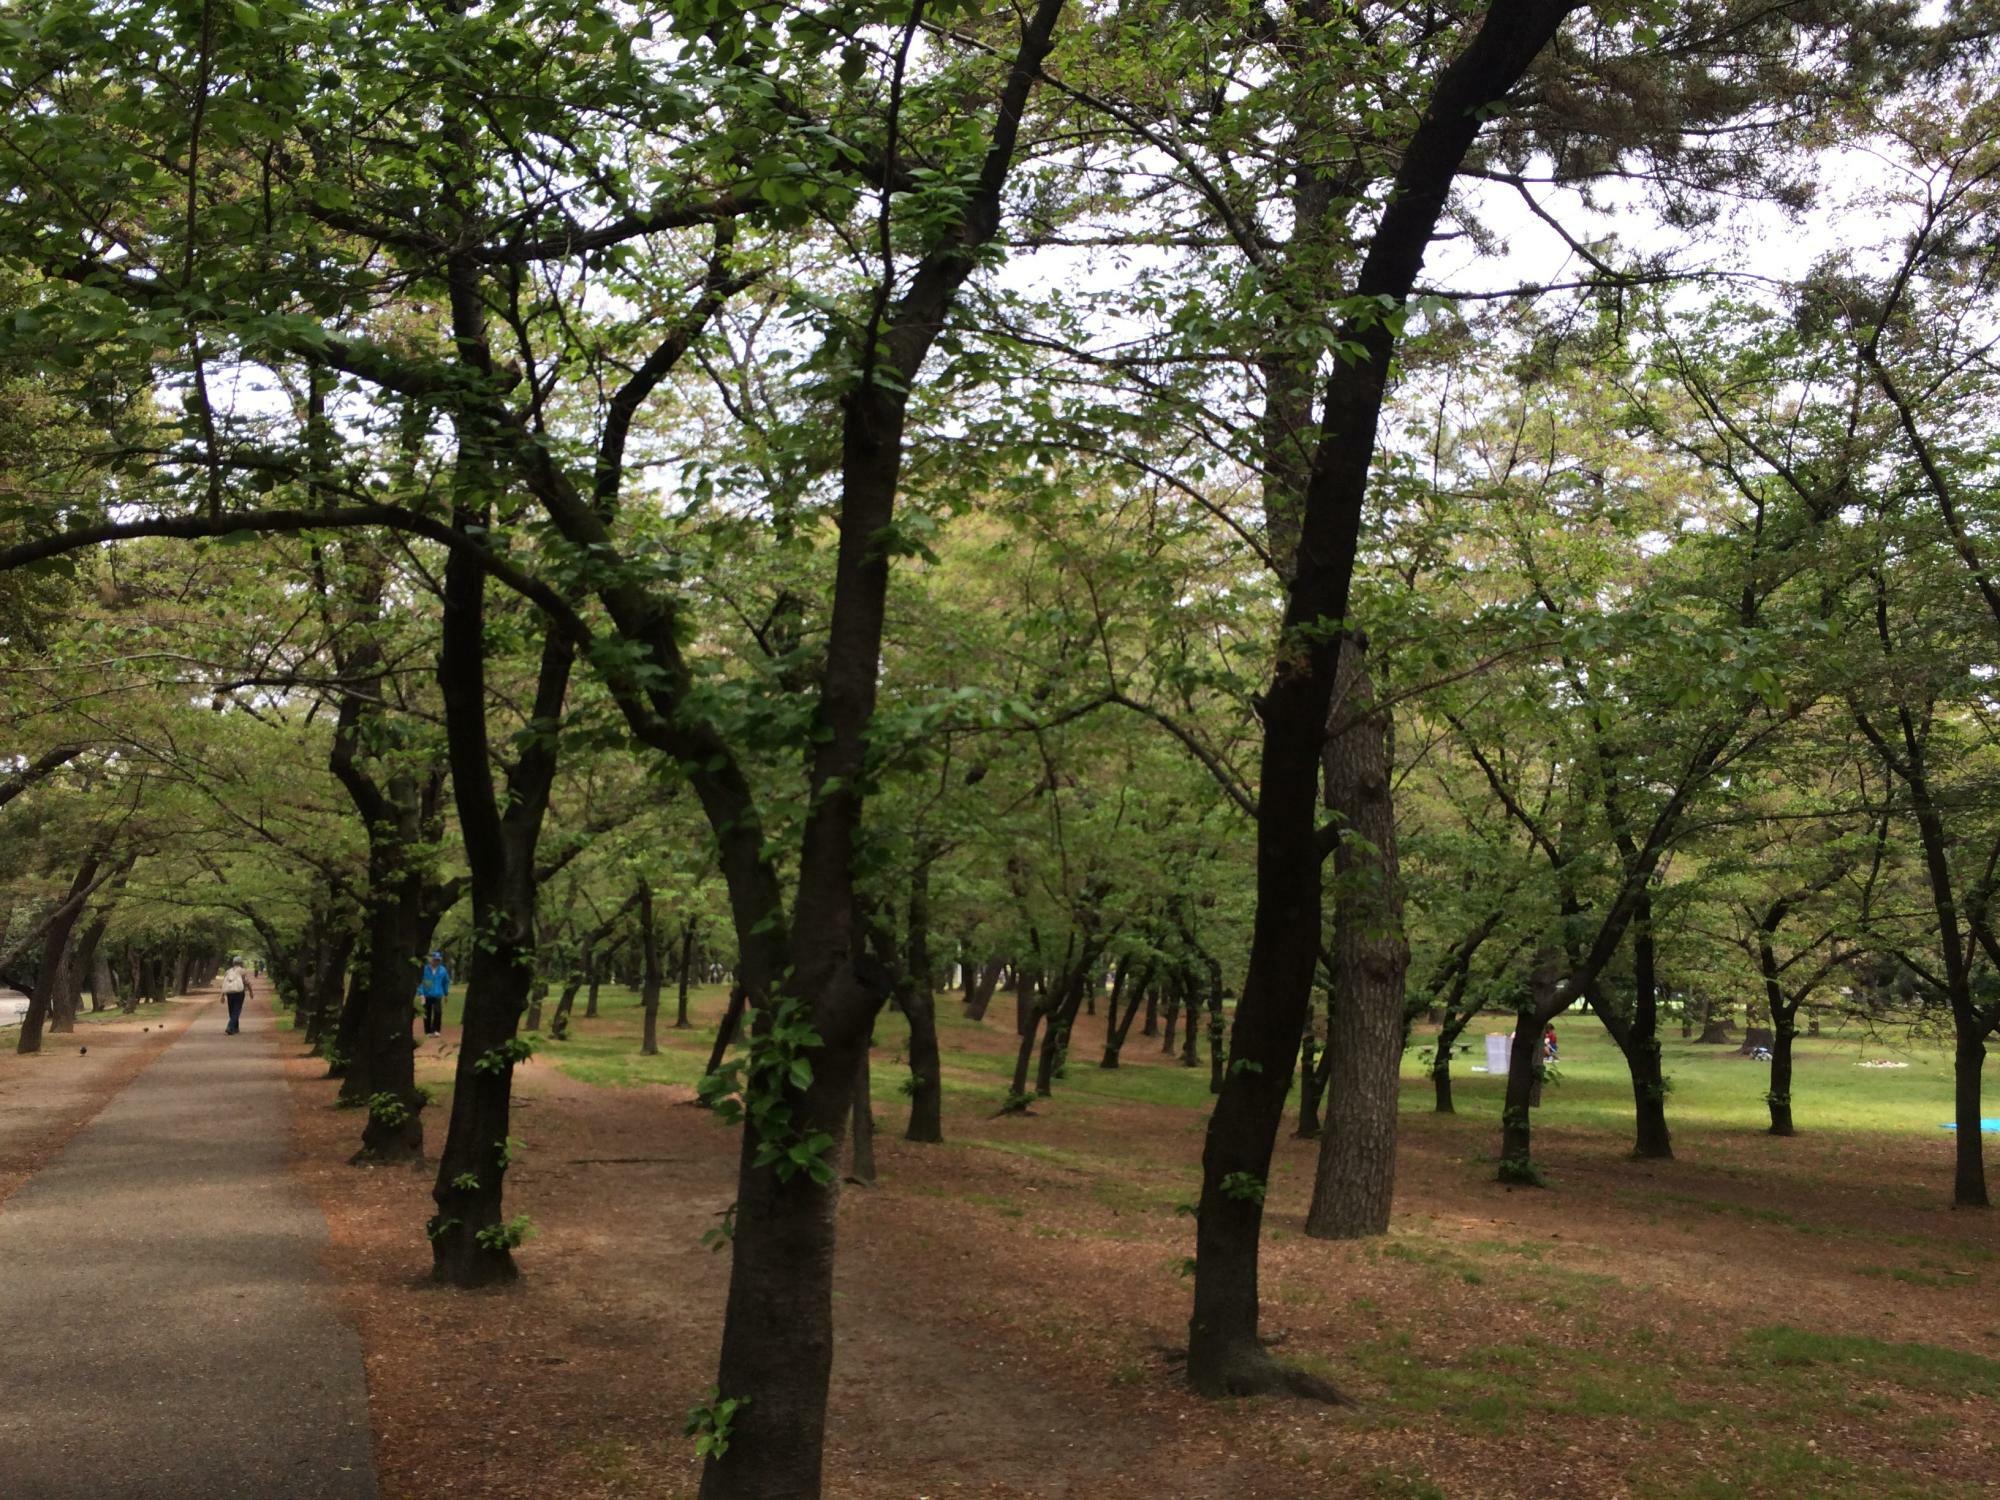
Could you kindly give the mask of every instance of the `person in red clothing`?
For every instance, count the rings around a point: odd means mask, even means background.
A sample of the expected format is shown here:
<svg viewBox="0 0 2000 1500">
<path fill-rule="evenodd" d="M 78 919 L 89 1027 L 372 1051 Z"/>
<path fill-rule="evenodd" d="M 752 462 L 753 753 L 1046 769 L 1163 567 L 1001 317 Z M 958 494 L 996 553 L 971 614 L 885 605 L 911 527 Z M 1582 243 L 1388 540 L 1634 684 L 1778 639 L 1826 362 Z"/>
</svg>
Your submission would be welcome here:
<svg viewBox="0 0 2000 1500">
<path fill-rule="evenodd" d="M 1545 1061 L 1552 1062 L 1558 1059 L 1558 1045 L 1555 1027 L 1550 1023 L 1547 1028 L 1543 1039 Z"/>
</svg>

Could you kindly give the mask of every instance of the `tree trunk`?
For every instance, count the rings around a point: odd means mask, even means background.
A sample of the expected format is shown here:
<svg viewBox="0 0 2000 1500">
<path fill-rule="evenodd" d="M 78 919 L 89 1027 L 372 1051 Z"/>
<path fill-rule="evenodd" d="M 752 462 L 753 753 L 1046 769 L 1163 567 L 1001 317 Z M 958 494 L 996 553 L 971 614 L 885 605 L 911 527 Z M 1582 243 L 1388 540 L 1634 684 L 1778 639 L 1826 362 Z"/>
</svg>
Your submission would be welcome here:
<svg viewBox="0 0 2000 1500">
<path fill-rule="evenodd" d="M 1960 1029 L 1954 1059 L 1956 1143 L 1955 1149 L 1954 1205 L 1958 1207 L 1989 1207 L 1989 1200 L 1984 1169 L 1981 1117 L 1982 1080 L 1981 1075 L 1986 1051 L 1982 1039 L 1967 1028 Z"/>
<path fill-rule="evenodd" d="M 1451 1065 L 1452 1054 L 1459 1040 L 1477 1013 L 1477 1005 L 1460 1012 L 1456 1001 L 1444 1008 L 1445 1019 L 1435 1041 L 1430 1073 L 1434 1088 L 1434 1113 L 1454 1114 Z"/>
<path fill-rule="evenodd" d="M 791 928 L 781 963 L 761 964 L 747 985 L 762 1001 L 781 971 L 785 976 L 772 1022 L 798 1009 L 822 1040 L 808 1055 L 813 1078 L 803 1088 L 788 1081 L 758 1104 L 784 1107 L 786 1137 L 837 1150 L 877 1004 L 857 971 L 856 862 L 872 750 L 870 731 L 881 674 L 891 549 L 883 543 L 895 518 L 909 389 L 983 249 L 998 232 L 1021 119 L 1051 48 L 1065 0 L 1039 0 L 1021 23 L 1020 39 L 993 107 L 991 137 L 977 179 L 961 197 L 962 213 L 942 227 L 902 284 L 876 334 L 863 338 L 862 368 L 841 395 L 840 483 L 832 606 L 825 615 L 821 680 Z M 743 1131 L 730 1281 L 716 1388 L 722 1397 L 741 1400 L 726 1456 L 711 1452 L 704 1466 L 698 1500 L 811 1500 L 822 1493 L 823 1451 L 832 1354 L 836 1184 L 827 1172 L 797 1171 L 796 1145 L 784 1151 L 754 1124 Z M 765 865 L 736 877 L 740 945 L 748 962 L 767 939 L 756 929 L 778 912 L 775 874 Z"/>
<path fill-rule="evenodd" d="M 81 988 L 77 967 L 74 944 L 61 955 L 53 991 L 49 1030 L 55 1034 L 74 1034 L 81 993 Z"/>
<path fill-rule="evenodd" d="M 689 1014 L 689 995 L 692 972 L 693 954 L 696 935 L 696 925 L 692 920 L 684 921 L 679 964 L 675 1029 L 679 1030 L 690 1029 L 692 1025 Z"/>
<path fill-rule="evenodd" d="M 929 871 L 935 848 L 927 843 L 920 849 L 911 875 L 902 1009 L 909 1024 L 910 1114 L 905 1139 L 913 1142 L 942 1143 L 941 1060 L 937 1034 L 930 945 Z"/>
<path fill-rule="evenodd" d="M 1542 1183 L 1532 1159 L 1532 1110 L 1538 1100 L 1543 1061 L 1543 1024 L 1538 1007 L 1528 1006 L 1518 1014 L 1509 1055 L 1509 1065 L 1502 1116 L 1502 1138 L 1498 1177 L 1501 1182 L 1538 1186 Z"/>
<path fill-rule="evenodd" d="M 1159 1007 L 1159 995 L 1156 986 L 1145 986 L 1145 1008 L 1142 1026 L 1142 1036 L 1151 1037 L 1158 1035 L 1160 1026 Z"/>
<path fill-rule="evenodd" d="M 976 982 L 969 985 L 964 1013 L 967 1020 L 983 1021 L 1004 968 L 1004 962 L 996 959 L 985 964 L 978 974 Z"/>
<path fill-rule="evenodd" d="M 1212 1095 L 1220 1093 L 1227 1063 L 1224 1017 L 1224 997 L 1219 974 L 1212 976 L 1207 998 L 1207 1030 L 1210 1059 L 1210 1091 Z"/>
<path fill-rule="evenodd" d="M 464 550 L 454 548 L 446 564 L 444 626 L 437 671 L 447 722 L 451 784 L 468 862 L 475 934 L 465 988 L 449 1124 L 432 1194 L 437 1210 L 429 1223 L 434 1279 L 463 1289 L 509 1281 L 518 1274 L 511 1254 L 524 1229 L 504 1218 L 504 1177 L 516 1150 L 510 1135 L 512 1078 L 516 1064 L 532 1049 L 517 1033 L 528 993 L 544 981 L 537 971 L 537 848 L 557 765 L 562 712 L 575 654 L 551 625 L 544 636 L 532 710 L 501 799 L 494 786 L 485 679 L 484 568 Z M 453 524 L 462 530 L 485 516 L 465 509 L 464 496 L 487 492 L 480 448 L 461 424 L 458 478 L 474 481 L 461 488 Z M 468 330 L 461 322 L 455 326 L 463 345 Z"/>
<path fill-rule="evenodd" d="M 332 1046 L 326 1050 L 329 1077 L 345 1079 L 355 1053 L 365 1010 L 370 962 L 366 930 L 357 939 L 357 956 L 348 973 L 334 1025 Z"/>
<path fill-rule="evenodd" d="M 41 955 L 27 1013 L 23 1019 L 16 1050 L 21 1055 L 39 1053 L 43 1029 L 52 1010 L 57 992 L 64 984 L 64 959 L 69 950 L 70 940 L 101 861 L 101 855 L 94 851 L 87 855 L 77 871 L 57 913 L 43 937 Z"/>
<path fill-rule="evenodd" d="M 1639 1159 L 1671 1159 L 1673 1155 L 1666 1115 L 1666 1087 L 1662 1066 L 1661 1049 L 1656 1035 L 1641 1040 L 1634 1028 L 1634 1049 L 1627 1059 L 1635 1103 L 1635 1141 L 1633 1156 Z"/>
<path fill-rule="evenodd" d="M 878 1180 L 874 1146 L 874 1124 L 872 1112 L 872 1087 L 869 1049 L 863 1048 L 859 1062 L 853 1100 L 848 1181 L 858 1185 L 872 1185 Z"/>
<path fill-rule="evenodd" d="M 1392 794 L 1389 713 L 1376 708 L 1365 638 L 1350 634 L 1342 643 L 1330 716 L 1331 733 L 1323 754 L 1327 804 L 1343 835 L 1334 855 L 1338 890 L 1333 939 L 1333 981 L 1328 1046 L 1333 1060 L 1327 1114 L 1305 1232 L 1317 1238 L 1357 1238 L 1387 1233 L 1393 1192 L 1408 949 L 1403 926 L 1403 900 Z"/>
<path fill-rule="evenodd" d="M 370 918 L 376 928 L 355 1056 L 343 1081 L 342 1097 L 365 1106 L 369 1112 L 356 1161 L 381 1162 L 421 1158 L 423 1145 L 422 1096 L 417 1093 L 414 1074 L 413 1001 L 422 954 L 428 947 L 431 926 L 421 918 L 420 882 L 414 878 L 397 882 L 405 900 L 390 900 Z"/>
<path fill-rule="evenodd" d="M 423 1154 L 422 1096 L 417 1093 L 414 1076 L 415 1043 L 411 1032 L 418 972 L 436 919 L 428 913 L 423 876 L 409 868 L 406 848 L 392 830 L 371 825 L 370 884 L 367 897 L 368 961 L 358 972 L 343 1026 L 350 1029 L 352 1053 L 346 1053 L 340 1098 L 345 1103 L 366 1107 L 368 1115 L 356 1161 L 414 1160 Z"/>
<path fill-rule="evenodd" d="M 532 911 L 513 940 L 488 939 L 474 945 L 461 1020 L 461 1035 L 447 1134 L 432 1195 L 437 1210 L 428 1224 L 435 1280 L 456 1287 L 471 1288 L 511 1281 L 518 1275 L 503 1209 L 504 1178 L 516 1147 L 511 1140 L 511 1081 L 517 1058 L 517 1030 L 534 978 Z"/>
<path fill-rule="evenodd" d="M 304 1015 L 303 1041 L 310 1048 L 317 1049 L 331 1022 L 338 1016 L 349 960 L 355 946 L 354 932 L 343 924 L 339 929 L 327 933 L 315 953 L 313 969 L 309 977 Z"/>
<path fill-rule="evenodd" d="M 1202 998 L 1191 973 L 1183 979 L 1181 1066 L 1192 1069 L 1198 1065 L 1198 1051 L 1201 1029 L 1199 1023 L 1202 1006 Z"/>
<path fill-rule="evenodd" d="M 833 1351 L 832 1280 L 838 1177 L 821 1184 L 804 1172 L 781 1181 L 772 1167 L 755 1165 L 760 1137 L 747 1126 L 742 1132 L 736 1225 L 731 1242 L 731 1275 L 717 1388 L 722 1394 L 753 1393 L 752 1404 L 741 1409 L 727 1460 L 706 1465 L 701 1500 L 807 1500 L 822 1494 L 821 1467 L 827 1389 Z M 837 1161 L 856 1093 L 865 1035 L 842 1046 L 833 1039 L 812 1057 L 816 1086 L 792 1099 L 798 1129 L 828 1136 Z M 752 1413 L 764 1425 L 750 1428 Z"/>
<path fill-rule="evenodd" d="M 1793 1049 L 1796 1013 L 1794 1009 L 1778 1006 L 1773 1008 L 1774 1032 L 1771 1048 L 1770 1078 L 1767 1098 L 1770 1116 L 1769 1134 L 1789 1137 L 1795 1134 L 1792 1103 Z"/>
<path fill-rule="evenodd" d="M 662 959 L 650 885 L 641 884 L 639 907 L 643 974 L 641 996 L 643 1016 L 642 1055 L 650 1056 L 658 1054 L 657 1030 L 658 1014 L 663 980 Z"/>
<path fill-rule="evenodd" d="M 91 1012 L 96 1013 L 105 1009 L 104 984 L 99 981 L 103 968 L 102 942 L 110 920 L 109 910 L 100 908 L 75 944 L 71 956 L 69 979 L 71 994 L 69 1008 L 72 1018 L 80 1004 L 83 987 L 88 982 L 92 995 Z"/>
<path fill-rule="evenodd" d="M 1666 1116 L 1666 1090 L 1658 1028 L 1656 953 L 1652 927 L 1650 896 L 1642 896 L 1636 904 L 1632 928 L 1635 990 L 1634 1014 L 1625 1048 L 1635 1101 L 1635 1157 L 1642 1159 L 1671 1159 L 1672 1151 Z"/>
<path fill-rule="evenodd" d="M 1016 1063 L 1006 1107 L 1012 1111 L 1025 1112 L 1032 1101 L 1032 1096 L 1029 1092 L 1030 1071 L 1034 1056 L 1036 1036 L 1041 1024 L 1042 1010 L 1038 1007 L 1027 1016 L 1019 1043 Z"/>
<path fill-rule="evenodd" d="M 1039 1097 L 1051 1097 L 1053 1082 L 1065 1065 L 1069 1037 L 1086 995 L 1097 979 L 1094 969 L 1095 949 L 1086 941 L 1084 962 L 1064 972 L 1053 994 L 1037 1072 L 1035 1093 Z"/>
<path fill-rule="evenodd" d="M 747 992 L 740 984 L 732 987 L 725 1012 L 718 1027 L 716 1036 L 703 1076 L 713 1076 L 721 1067 L 728 1049 L 735 1040 L 747 1002 Z"/>
<path fill-rule="evenodd" d="M 550 1038 L 557 1041 L 567 1040 L 569 1023 L 575 999 L 583 983 L 581 974 L 571 973 L 560 996 L 551 1021 Z"/>
<path fill-rule="evenodd" d="M 1108 1009 L 1106 1039 L 1100 1069 L 1118 1069 L 1123 1048 L 1143 997 L 1149 993 L 1156 964 L 1149 959 L 1136 984 L 1127 985 L 1127 965 L 1121 964 L 1114 982 L 1112 1002 Z M 1117 1008 L 1119 987 L 1127 988 L 1129 995 L 1121 1018 Z"/>
<path fill-rule="evenodd" d="M 96 954 L 92 969 L 91 982 L 92 1000 L 91 1009 L 93 1013 L 103 1012 L 118 1000 L 108 952 L 101 945 Z"/>
<path fill-rule="evenodd" d="M 1543 1038 L 1545 1028 L 1564 1005 L 1566 997 L 1557 982 L 1562 971 L 1556 953 L 1544 951 L 1530 977 L 1528 997 L 1519 1010 L 1509 1055 L 1509 1066 L 1502 1117 L 1502 1134 L 1498 1181 L 1540 1187 L 1542 1180 L 1532 1161 L 1532 1109 L 1539 1105 L 1544 1067 Z"/>
<path fill-rule="evenodd" d="M 1320 1049 L 1316 1047 L 1309 1025 L 1301 1039 L 1299 1065 L 1300 1108 L 1295 1138 L 1318 1139 L 1322 1129 L 1321 1102 L 1325 1077 L 1319 1066 Z"/>
</svg>

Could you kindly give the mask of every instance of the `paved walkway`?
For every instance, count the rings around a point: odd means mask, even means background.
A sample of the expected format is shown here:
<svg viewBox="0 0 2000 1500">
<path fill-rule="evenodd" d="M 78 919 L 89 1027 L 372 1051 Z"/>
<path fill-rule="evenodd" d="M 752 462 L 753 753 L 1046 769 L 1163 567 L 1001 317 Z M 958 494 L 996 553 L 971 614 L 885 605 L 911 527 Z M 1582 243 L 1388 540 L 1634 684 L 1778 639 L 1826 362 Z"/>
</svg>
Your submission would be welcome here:
<svg viewBox="0 0 2000 1500">
<path fill-rule="evenodd" d="M 0 1496 L 7 1500 L 375 1500 L 362 1353 L 354 1330 L 339 1314 L 316 1254 L 326 1239 L 325 1221 L 288 1171 L 288 1108 L 271 1017 L 256 1001 L 240 1036 L 224 1036 L 222 1007 L 215 1005 L 0 1207 Z"/>
</svg>

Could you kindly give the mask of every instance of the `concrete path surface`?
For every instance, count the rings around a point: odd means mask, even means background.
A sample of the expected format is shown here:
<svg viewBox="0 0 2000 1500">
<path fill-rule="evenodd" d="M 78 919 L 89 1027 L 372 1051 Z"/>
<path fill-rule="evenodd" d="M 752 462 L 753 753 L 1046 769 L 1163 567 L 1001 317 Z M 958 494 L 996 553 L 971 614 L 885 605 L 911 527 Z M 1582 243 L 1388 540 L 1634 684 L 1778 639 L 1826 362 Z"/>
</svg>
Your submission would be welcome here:
<svg viewBox="0 0 2000 1500">
<path fill-rule="evenodd" d="M 374 1500 L 376 1493 L 361 1349 L 316 1257 L 327 1236 L 322 1216 L 291 1175 L 288 1106 L 271 1017 L 260 1000 L 251 1004 L 240 1036 L 223 1035 L 224 1009 L 216 1004 L 0 1207 L 0 1500 Z"/>
</svg>

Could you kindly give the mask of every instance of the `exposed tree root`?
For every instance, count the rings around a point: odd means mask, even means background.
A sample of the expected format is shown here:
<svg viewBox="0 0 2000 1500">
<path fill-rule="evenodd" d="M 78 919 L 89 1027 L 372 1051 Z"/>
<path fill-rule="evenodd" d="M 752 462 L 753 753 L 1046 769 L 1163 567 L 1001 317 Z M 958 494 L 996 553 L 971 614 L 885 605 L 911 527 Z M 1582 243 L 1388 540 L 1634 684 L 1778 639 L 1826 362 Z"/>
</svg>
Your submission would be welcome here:
<svg viewBox="0 0 2000 1500">
<path fill-rule="evenodd" d="M 1266 1344 L 1248 1344 L 1232 1352 L 1220 1371 L 1211 1372 L 1212 1379 L 1191 1383 L 1198 1394 L 1213 1398 L 1282 1395 L 1338 1406 L 1354 1406 L 1359 1404 L 1328 1381 L 1272 1357 Z M 1187 1350 L 1162 1347 L 1159 1351 L 1170 1368 L 1186 1368 Z"/>
</svg>

